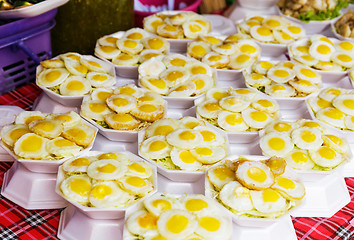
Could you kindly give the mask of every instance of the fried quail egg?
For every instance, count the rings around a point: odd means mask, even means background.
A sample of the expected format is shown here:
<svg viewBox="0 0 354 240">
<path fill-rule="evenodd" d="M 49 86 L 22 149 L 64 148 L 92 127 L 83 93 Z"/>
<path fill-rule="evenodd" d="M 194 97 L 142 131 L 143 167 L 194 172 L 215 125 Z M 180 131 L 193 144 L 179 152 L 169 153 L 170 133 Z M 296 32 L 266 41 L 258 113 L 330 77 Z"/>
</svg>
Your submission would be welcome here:
<svg viewBox="0 0 354 240">
<path fill-rule="evenodd" d="M 314 34 L 310 36 L 310 41 L 312 42 L 319 41 L 323 41 L 329 43 L 330 45 L 334 45 L 332 41 L 330 39 L 323 35 L 319 34 Z"/>
<path fill-rule="evenodd" d="M 222 43 L 224 44 L 216 45 L 212 45 L 211 48 L 214 51 L 220 54 L 226 55 L 230 55 L 235 54 L 237 53 L 239 49 L 237 45 L 238 44 L 228 43 Z M 248 49 L 246 45 L 244 48 L 245 48 L 244 50 Z"/>
<path fill-rule="evenodd" d="M 47 60 L 41 61 L 40 64 L 42 66 L 45 68 L 64 68 L 65 66 L 63 61 L 59 59 L 49 59 Z"/>
<path fill-rule="evenodd" d="M 320 130 L 321 132 L 325 132 L 326 130 L 321 124 L 315 121 L 307 119 L 299 119 L 296 121 L 296 125 L 297 123 L 299 127 L 303 127 L 316 128 Z"/>
<path fill-rule="evenodd" d="M 231 237 L 231 223 L 224 217 L 210 213 L 200 216 L 198 216 L 198 222 L 199 224 L 196 230 L 197 234 L 205 239 L 218 239 L 216 238 L 225 239 L 230 239 Z"/>
<path fill-rule="evenodd" d="M 85 173 L 87 172 L 87 168 L 90 164 L 92 162 L 97 160 L 97 158 L 93 157 L 81 157 L 77 158 L 72 158 L 68 160 L 63 163 L 62 167 L 65 172 L 69 174 L 80 173 Z"/>
<path fill-rule="evenodd" d="M 123 38 L 125 38 L 135 40 L 141 40 L 148 37 L 150 34 L 144 30 L 139 28 L 131 28 L 124 33 Z"/>
<path fill-rule="evenodd" d="M 188 81 L 177 85 L 177 86 L 171 88 L 170 92 L 168 95 L 168 96 L 179 97 L 188 97 L 192 95 L 196 90 L 196 86 L 192 81 Z"/>
<path fill-rule="evenodd" d="M 166 81 L 166 82 L 169 87 L 174 86 L 177 84 L 179 84 L 185 82 L 190 76 L 191 75 L 189 71 L 184 67 L 171 67 L 167 69 L 160 74 L 160 79 L 162 79 Z"/>
<path fill-rule="evenodd" d="M 117 43 L 118 38 L 110 35 L 105 35 L 107 36 L 104 36 L 98 39 L 98 41 L 99 45 L 104 46 L 110 46 L 115 47 L 116 45 L 116 41 Z"/>
<path fill-rule="evenodd" d="M 144 200 L 144 205 L 147 210 L 156 216 L 158 216 L 162 213 L 173 208 L 176 203 L 176 199 L 170 196 L 156 194 Z"/>
<path fill-rule="evenodd" d="M 321 147 L 313 151 L 309 151 L 310 156 L 313 161 L 318 165 L 322 167 L 329 168 L 333 168 L 340 164 L 343 160 L 344 160 L 342 155 L 329 146 L 321 146 Z"/>
<path fill-rule="evenodd" d="M 149 138 L 153 136 L 157 136 L 159 135 L 166 136 L 173 131 L 178 128 L 178 122 L 175 120 L 171 118 L 165 118 L 154 122 L 149 126 L 148 126 L 145 131 L 145 135 L 148 139 Z"/>
<path fill-rule="evenodd" d="M 80 115 L 73 111 L 68 111 L 70 112 L 51 114 L 50 113 L 49 118 L 55 120 L 61 121 L 63 126 L 66 127 L 71 127 L 76 125 L 80 123 L 81 120 Z"/>
<path fill-rule="evenodd" d="M 331 55 L 331 60 L 336 63 L 346 68 L 352 68 L 354 65 L 354 54 L 350 53 L 338 52 L 336 52 Z"/>
<path fill-rule="evenodd" d="M 257 110 L 253 108 L 248 108 L 244 110 L 243 110 L 241 114 L 246 124 L 252 128 L 260 129 L 265 127 L 266 125 L 272 121 L 273 121 L 273 118 L 268 114 L 262 111 Z"/>
<path fill-rule="evenodd" d="M 143 50 L 139 55 L 139 62 L 142 63 L 154 57 L 156 58 L 163 57 L 163 55 L 160 51 L 151 49 L 145 49 L 147 50 Z"/>
<path fill-rule="evenodd" d="M 264 60 L 260 60 L 262 61 L 258 61 L 252 65 L 252 68 L 256 73 L 265 75 L 269 69 L 270 69 L 275 65 L 272 62 Z"/>
<path fill-rule="evenodd" d="M 60 57 L 63 61 L 64 60 L 68 58 L 69 59 L 74 60 L 78 62 L 80 62 L 82 57 L 80 54 L 73 52 L 67 52 L 69 53 L 61 54 Z"/>
<path fill-rule="evenodd" d="M 278 192 L 272 189 L 264 189 L 266 190 L 258 191 L 250 191 L 250 195 L 255 209 L 262 213 L 266 213 L 265 214 L 269 213 L 285 211 L 287 208 L 286 199 L 281 196 Z"/>
<path fill-rule="evenodd" d="M 317 64 L 320 61 L 309 54 L 304 54 L 302 55 L 297 55 L 293 56 L 293 59 L 307 66 L 313 66 Z"/>
<path fill-rule="evenodd" d="M 205 55 L 211 51 L 211 48 L 209 44 L 203 41 L 193 41 L 188 45 L 187 50 L 188 55 L 194 58 L 198 59 L 202 59 Z"/>
<path fill-rule="evenodd" d="M 14 150 L 15 154 L 19 156 L 19 157 L 37 159 L 42 159 L 46 158 L 49 154 L 46 149 L 46 145 L 49 140 L 34 133 L 28 133 L 23 135 L 15 142 L 14 146 Z"/>
<path fill-rule="evenodd" d="M 140 151 L 145 158 L 150 159 L 162 159 L 170 155 L 171 150 L 172 148 L 166 141 L 166 140 L 165 136 L 157 135 L 149 138 L 143 141 L 140 146 Z"/>
<path fill-rule="evenodd" d="M 175 25 L 181 25 L 187 21 L 189 20 L 190 16 L 187 16 L 189 15 L 183 13 L 182 11 L 181 13 L 173 14 L 175 15 L 170 15 L 164 19 L 168 24 Z"/>
<path fill-rule="evenodd" d="M 316 128 L 302 127 L 292 131 L 291 136 L 292 140 L 295 145 L 301 149 L 303 149 L 314 150 L 318 148 L 322 145 L 323 141 L 321 137 L 322 134 L 320 130 Z"/>
<path fill-rule="evenodd" d="M 297 149 L 299 148 L 295 148 L 285 156 L 286 163 L 292 168 L 300 170 L 308 170 L 312 169 L 315 165 L 313 161 L 311 159 L 307 150 Z"/>
<path fill-rule="evenodd" d="M 95 137 L 96 133 L 94 129 L 89 126 L 85 124 L 81 124 L 73 127 L 71 127 L 65 128 L 63 132 L 62 131 L 62 136 L 67 139 L 74 142 L 78 145 L 86 147 L 90 145 L 93 141 Z"/>
<path fill-rule="evenodd" d="M 202 25 L 206 30 L 206 34 L 203 34 L 201 35 L 205 35 L 211 31 L 211 24 L 208 19 L 207 19 L 202 16 L 194 14 L 191 14 L 190 19 L 190 20 L 198 23 Z"/>
<path fill-rule="evenodd" d="M 89 198 L 90 204 L 94 207 L 101 208 L 120 207 L 124 207 L 127 203 L 128 201 L 132 200 L 132 197 L 126 192 L 121 189 L 115 181 L 106 181 L 102 182 L 98 182 L 92 185 L 91 194 L 90 192 Z"/>
<path fill-rule="evenodd" d="M 228 167 L 224 165 L 219 165 L 209 169 L 206 174 L 210 182 L 218 189 L 222 189 L 224 185 L 230 182 L 235 180 L 235 172 L 233 171 Z"/>
<path fill-rule="evenodd" d="M 204 36 L 200 35 L 199 38 L 201 40 L 212 45 L 214 45 L 221 44 L 222 42 L 222 40 L 216 37 L 212 36 Z"/>
<path fill-rule="evenodd" d="M 162 97 L 162 96 L 156 93 L 149 91 L 148 91 L 144 93 L 144 95 L 138 98 L 138 102 L 141 103 L 153 103 L 161 105 L 165 105 L 165 101 Z"/>
<path fill-rule="evenodd" d="M 154 187 L 153 185 L 148 179 L 139 177 L 137 176 L 126 176 L 124 177 L 119 179 L 118 181 L 121 187 L 126 191 L 131 194 L 140 196 L 144 196 L 148 193 L 152 191 Z"/>
<path fill-rule="evenodd" d="M 118 161 L 122 164 L 129 164 L 130 162 L 129 156 L 126 155 L 126 154 L 118 152 L 107 152 L 99 155 L 97 157 L 98 160 L 107 159 L 113 159 Z"/>
<path fill-rule="evenodd" d="M 331 56 L 335 51 L 335 49 L 333 45 L 328 43 L 329 42 L 321 41 L 315 41 L 314 43 L 313 41 L 309 49 L 309 54 L 315 58 L 322 61 L 329 61 Z"/>
<path fill-rule="evenodd" d="M 128 171 L 128 167 L 126 165 L 120 164 L 120 162 L 116 160 L 112 159 L 104 159 L 96 161 L 95 161 L 90 164 L 87 168 L 87 173 L 90 178 L 97 180 L 111 180 L 118 179 L 124 176 L 127 171 Z"/>
<path fill-rule="evenodd" d="M 277 83 L 271 83 L 270 85 L 266 85 L 265 88 L 265 93 L 271 96 L 276 97 L 288 97 L 295 96 L 296 93 L 294 88 L 287 84 Z"/>
<path fill-rule="evenodd" d="M 225 149 L 223 147 L 219 146 L 199 145 L 201 146 L 195 147 L 195 148 L 190 150 L 190 151 L 194 157 L 195 156 L 198 160 L 204 164 L 213 164 L 221 160 L 225 157 L 226 157 L 227 153 Z"/>
<path fill-rule="evenodd" d="M 139 78 L 139 81 L 141 85 L 150 90 L 159 94 L 165 95 L 168 94 L 169 90 L 169 87 L 166 81 L 162 79 L 153 77 L 142 77 L 144 78 Z"/>
<path fill-rule="evenodd" d="M 218 118 L 217 120 L 218 126 L 220 126 L 223 130 L 233 132 L 241 132 L 246 131 L 249 127 L 243 119 L 241 114 L 239 113 L 234 113 L 227 111 L 222 111 L 218 114 Z"/>
<path fill-rule="evenodd" d="M 97 45 L 94 50 L 96 55 L 105 59 L 112 59 L 118 56 L 121 52 L 116 46 L 109 46 L 105 45 L 101 46 L 102 45 Z"/>
<path fill-rule="evenodd" d="M 89 201 L 89 197 L 91 190 L 91 181 L 89 177 L 85 174 L 81 174 L 83 175 L 74 175 L 64 179 L 60 185 L 60 189 L 65 197 L 73 201 L 79 202 L 79 203 L 83 204 L 87 204 Z"/>
<path fill-rule="evenodd" d="M 321 136 L 324 142 L 324 144 L 332 148 L 342 154 L 346 155 L 348 152 L 349 147 L 348 142 L 344 139 L 333 134 L 325 134 Z"/>
<path fill-rule="evenodd" d="M 190 60 L 185 56 L 181 54 L 173 53 L 165 56 L 162 61 L 168 67 L 174 66 L 179 67 L 184 67 L 187 63 Z"/>
<path fill-rule="evenodd" d="M 201 74 L 211 76 L 213 75 L 212 69 L 206 64 L 198 61 L 191 61 L 193 62 L 188 62 L 184 67 L 189 70 L 190 74 L 193 75 Z"/>
<path fill-rule="evenodd" d="M 29 123 L 29 129 L 33 132 L 43 137 L 50 138 L 50 139 L 58 137 L 61 133 L 62 133 L 63 129 L 62 121 L 49 119 L 45 119 L 41 120 L 36 120 Z"/>
<path fill-rule="evenodd" d="M 138 71 L 140 76 L 145 77 L 152 76 L 157 77 L 166 70 L 166 67 L 162 61 L 157 59 L 158 58 L 152 58 L 144 62 L 139 66 Z"/>
<path fill-rule="evenodd" d="M 319 91 L 319 87 L 317 85 L 310 81 L 306 80 L 294 80 L 296 79 L 289 81 L 289 85 L 290 85 L 296 90 L 301 93 L 310 94 Z"/>
<path fill-rule="evenodd" d="M 354 95 L 352 94 L 343 94 L 333 99 L 332 104 L 338 109 L 342 112 L 351 116 L 354 116 Z"/>
<path fill-rule="evenodd" d="M 143 21 L 143 26 L 145 30 L 150 32 L 155 33 L 157 32 L 157 27 L 163 24 L 164 24 L 163 19 L 155 15 L 150 15 L 152 16 L 147 16 Z"/>
<path fill-rule="evenodd" d="M 224 109 L 233 112 L 240 112 L 246 109 L 250 104 L 250 102 L 244 99 L 237 96 L 229 96 L 223 98 L 219 101 L 219 105 Z"/>
<path fill-rule="evenodd" d="M 285 19 L 280 16 L 278 16 L 272 15 L 274 16 L 270 16 L 263 19 L 262 24 L 263 25 L 273 30 L 282 30 L 288 23 Z"/>
<path fill-rule="evenodd" d="M 190 235 L 197 229 L 198 223 L 195 216 L 187 211 L 179 210 L 169 210 L 162 213 L 158 219 L 157 224 L 158 230 L 162 236 L 168 239 L 186 239 Z"/>
<path fill-rule="evenodd" d="M 326 123 L 335 127 L 344 129 L 345 127 L 344 121 L 345 115 L 345 114 L 336 108 L 330 107 L 319 110 L 316 114 L 316 118 Z"/>
<path fill-rule="evenodd" d="M 265 19 L 263 18 L 265 17 L 256 15 L 248 18 L 247 19 L 247 20 L 251 20 L 258 21 L 260 23 Z"/>
<path fill-rule="evenodd" d="M 231 55 L 230 56 L 230 61 L 228 66 L 232 69 L 235 70 L 240 70 L 252 65 L 251 64 L 256 60 L 253 58 L 248 54 L 247 54 L 239 52 L 238 53 Z"/>
<path fill-rule="evenodd" d="M 117 41 L 117 45 L 120 50 L 125 53 L 135 55 L 135 54 L 139 54 L 143 49 L 144 48 L 143 44 L 138 41 L 130 39 L 126 39 L 122 38 Z"/>
<path fill-rule="evenodd" d="M 45 118 L 45 114 L 39 111 L 21 111 L 15 118 L 15 124 L 24 124 L 28 125 L 31 122 L 37 120 L 42 120 Z"/>
<path fill-rule="evenodd" d="M 139 59 L 139 55 L 133 55 L 126 53 L 120 53 L 118 56 L 112 59 L 112 63 L 116 65 L 129 66 L 136 66 L 138 63 Z"/>
<path fill-rule="evenodd" d="M 352 42 L 346 41 L 340 41 L 342 42 L 335 43 L 335 47 L 337 51 L 342 51 L 350 53 L 354 53 L 354 44 Z"/>
<path fill-rule="evenodd" d="M 148 232 L 157 228 L 157 223 L 158 217 L 152 213 L 148 212 L 145 210 L 138 210 L 129 216 L 128 220 L 127 218 L 126 226 L 130 233 L 138 235 L 142 235 Z"/>
<path fill-rule="evenodd" d="M 290 50 L 293 55 L 294 56 L 309 55 L 309 46 L 305 45 L 291 45 L 290 48 Z"/>
<path fill-rule="evenodd" d="M 27 125 L 23 124 L 12 124 L 10 125 L 6 125 L 1 129 L 1 133 L 0 133 L 2 141 L 11 147 L 13 147 L 15 143 L 19 138 L 25 134 L 30 133 L 31 133 Z"/>
<path fill-rule="evenodd" d="M 346 116 L 344 120 L 345 121 L 345 125 L 348 129 L 353 130 L 354 130 L 354 117 L 352 116 Z"/>
<path fill-rule="evenodd" d="M 81 96 L 86 94 L 90 92 L 91 90 L 91 85 L 90 81 L 82 77 L 78 76 L 69 76 L 60 86 L 60 93 L 61 95 L 70 96 Z"/>
<path fill-rule="evenodd" d="M 86 77 L 90 82 L 93 87 L 108 87 L 112 86 L 116 83 L 116 79 L 108 74 L 105 73 L 89 72 Z"/>
<path fill-rule="evenodd" d="M 305 80 L 309 81 L 316 84 L 320 84 L 322 79 L 321 75 L 310 68 L 305 66 L 300 65 L 296 65 L 293 69 L 298 79 Z"/>
<path fill-rule="evenodd" d="M 128 165 L 128 173 L 127 171 L 126 175 L 134 176 L 137 176 L 143 178 L 148 178 L 153 174 L 152 169 L 146 162 L 142 161 L 135 161 L 137 162 L 132 162 L 132 163 Z"/>
<path fill-rule="evenodd" d="M 290 122 L 283 121 L 281 120 L 277 120 L 279 121 L 274 121 L 266 126 L 264 130 L 265 130 L 265 133 L 273 132 L 273 131 L 281 133 L 283 132 L 285 133 L 289 133 L 296 128 L 296 125 L 294 123 Z"/>
<path fill-rule="evenodd" d="M 251 37 L 249 35 L 241 33 L 236 33 L 231 35 L 230 35 L 224 39 L 224 43 L 236 43 L 240 40 L 245 39 L 251 39 Z"/>
<path fill-rule="evenodd" d="M 198 38 L 199 35 L 205 35 L 209 32 L 207 28 L 200 23 L 195 21 L 188 21 L 184 23 L 183 23 L 182 27 L 184 32 L 185 37 L 189 39 L 194 39 Z"/>
<path fill-rule="evenodd" d="M 279 111 L 279 106 L 277 102 L 275 100 L 271 99 L 270 99 L 261 98 L 253 102 L 252 103 L 252 107 L 257 110 L 262 111 L 263 111 L 270 114 L 275 113 Z"/>
<path fill-rule="evenodd" d="M 183 30 L 181 26 L 176 26 L 168 24 L 162 24 L 157 27 L 157 33 L 159 36 L 167 38 L 180 39 L 184 38 L 183 31 Z"/>
<path fill-rule="evenodd" d="M 271 83 L 271 80 L 264 75 L 262 74 L 257 73 L 253 73 L 249 74 L 245 73 L 244 76 L 246 83 L 250 85 L 250 86 L 257 87 L 257 88 L 260 87 L 268 85 Z"/>
<path fill-rule="evenodd" d="M 269 70 L 267 73 L 267 77 L 277 83 L 285 83 L 292 79 L 294 79 L 295 75 L 295 72 L 292 70 L 288 68 L 284 67 L 274 67 L 270 69 Z"/>
<path fill-rule="evenodd" d="M 210 66 L 210 67 L 217 68 L 221 69 L 222 68 L 226 67 L 229 63 L 229 57 L 225 55 L 220 54 L 215 52 L 209 52 L 203 57 L 201 61 L 206 64 Z"/>
<path fill-rule="evenodd" d="M 295 39 L 299 39 L 306 36 L 306 31 L 299 25 L 294 24 L 292 23 L 293 24 L 283 27 L 281 30 L 289 35 L 293 38 Z"/>
<path fill-rule="evenodd" d="M 293 38 L 287 33 L 283 31 L 273 30 L 273 35 L 275 39 L 275 41 L 280 43 L 281 44 L 289 44 L 293 42 L 294 40 L 294 38 Z"/>
<path fill-rule="evenodd" d="M 206 100 L 214 100 L 218 101 L 223 98 L 229 96 L 228 91 L 227 89 L 217 88 L 215 87 L 208 90 L 205 95 Z"/>
<path fill-rule="evenodd" d="M 203 126 L 198 126 L 193 129 L 198 131 L 202 134 L 203 140 L 203 145 L 213 146 L 217 146 L 222 145 L 225 143 L 225 140 L 223 136 L 217 131 L 211 128 Z"/>
<path fill-rule="evenodd" d="M 144 95 L 144 91 L 140 88 L 139 88 L 134 84 L 127 84 L 122 86 L 121 86 L 115 89 L 114 90 L 114 94 L 123 94 L 132 96 L 136 98 L 139 98 L 143 96 Z"/>
<path fill-rule="evenodd" d="M 260 26 L 261 24 L 261 22 L 253 20 L 248 20 L 244 21 L 241 21 L 238 25 L 238 26 L 242 32 L 249 33 L 251 28 L 254 26 Z"/>
<path fill-rule="evenodd" d="M 318 97 L 319 96 L 322 100 L 323 99 L 327 101 L 332 102 L 332 100 L 338 96 L 339 96 L 346 93 L 347 92 L 343 89 L 334 87 L 329 87 L 324 89 L 319 93 Z"/>
<path fill-rule="evenodd" d="M 245 53 L 250 55 L 250 56 L 254 58 L 259 56 L 261 51 L 261 49 L 258 45 L 258 44 L 251 40 L 240 40 L 236 45 L 238 49 L 239 49 L 241 53 Z"/>
<path fill-rule="evenodd" d="M 309 98 L 307 101 L 311 108 L 314 112 L 318 112 L 321 108 L 322 109 L 329 107 L 332 107 L 332 103 L 329 101 L 316 97 L 311 97 L 313 98 Z"/>
<path fill-rule="evenodd" d="M 181 205 L 181 209 L 185 210 L 187 211 L 198 215 L 199 214 L 206 213 L 210 211 L 214 212 L 217 211 L 215 204 L 208 198 L 206 196 L 199 194 L 194 194 L 192 195 L 186 195 L 181 197 L 180 200 L 182 204 Z"/>
<path fill-rule="evenodd" d="M 259 41 L 264 42 L 270 42 L 274 41 L 274 37 L 271 29 L 265 26 L 256 25 L 250 28 L 250 33 L 252 37 L 253 38 Z"/>
<path fill-rule="evenodd" d="M 140 102 L 142 103 L 138 103 L 137 107 L 130 112 L 130 114 L 137 118 L 137 119 L 145 121 L 152 122 L 158 119 L 163 117 L 165 113 L 165 109 L 163 105 L 159 105 L 153 102 Z"/>
<path fill-rule="evenodd" d="M 260 142 L 260 146 L 262 150 L 263 153 L 268 156 L 273 156 L 282 157 L 286 155 L 291 151 L 292 151 L 294 147 L 294 143 L 292 141 L 290 137 L 287 133 L 271 132 L 261 137 Z"/>
<path fill-rule="evenodd" d="M 232 90 L 234 89 L 230 88 L 229 92 L 233 95 L 249 101 L 251 101 L 255 100 L 256 97 L 259 96 L 256 90 L 245 88 L 239 88 Z"/>
<path fill-rule="evenodd" d="M 102 64 L 98 59 L 92 60 L 91 59 L 81 58 L 80 62 L 87 68 L 91 71 L 96 72 L 101 72 L 105 73 L 106 71 L 105 67 Z"/>
<path fill-rule="evenodd" d="M 241 184 L 249 189 L 254 189 L 258 190 L 265 189 L 273 185 L 274 181 L 274 176 L 272 172 L 268 166 L 263 163 L 255 161 L 247 161 L 239 163 L 238 162 L 237 168 L 235 174 L 236 174 L 236 178 Z"/>
<path fill-rule="evenodd" d="M 148 37 L 150 38 L 145 38 L 142 42 L 145 47 L 145 48 L 150 49 L 157 50 L 160 52 L 167 52 L 169 48 L 169 44 L 168 41 L 162 38 L 158 37 Z"/>
<path fill-rule="evenodd" d="M 181 128 L 183 129 L 177 129 L 166 136 L 166 139 L 168 143 L 175 147 L 188 150 L 193 149 L 200 145 L 203 140 L 203 137 L 199 131 L 192 129 L 185 129 Z"/>
<path fill-rule="evenodd" d="M 104 88 L 95 88 L 90 95 L 92 100 L 98 100 L 104 102 L 106 101 L 106 99 L 113 95 L 113 91 L 112 89 Z"/>
<path fill-rule="evenodd" d="M 71 74 L 64 68 L 57 68 L 53 69 L 46 69 L 41 72 L 38 76 L 37 79 L 37 83 L 40 85 L 44 87 L 54 87 L 60 84 L 65 81 L 65 79 Z"/>
<path fill-rule="evenodd" d="M 104 120 L 108 125 L 111 128 L 117 130 L 135 130 L 140 125 L 140 121 L 135 118 L 131 115 L 127 113 L 112 113 L 104 115 Z"/>
<path fill-rule="evenodd" d="M 203 74 L 198 74 L 194 75 L 194 73 L 192 77 L 191 75 L 190 81 L 194 84 L 196 88 L 194 92 L 194 95 L 198 96 L 204 93 L 208 90 L 212 88 L 214 84 L 214 80 L 211 76 Z"/>
<path fill-rule="evenodd" d="M 194 129 L 195 127 L 202 126 L 206 126 L 205 122 L 202 120 L 198 119 L 194 117 L 188 116 L 184 116 L 186 117 L 183 117 L 178 120 L 180 127 L 190 129 Z"/>
<path fill-rule="evenodd" d="M 118 113 L 126 113 L 136 108 L 137 104 L 137 100 L 135 97 L 125 94 L 116 94 L 118 95 L 113 95 L 105 100 L 109 108 L 113 110 Z"/>
<path fill-rule="evenodd" d="M 108 114 L 112 113 L 112 111 L 106 104 L 106 103 L 100 100 L 90 100 L 88 101 L 84 101 L 82 105 L 81 106 L 81 114 L 86 117 L 98 121 L 104 121 L 104 116 Z"/>
<path fill-rule="evenodd" d="M 203 102 L 197 105 L 196 111 L 201 117 L 209 119 L 213 119 L 217 118 L 218 114 L 223 109 L 219 106 L 218 101 L 214 100 L 206 100 L 208 101 L 203 101 Z"/>
<path fill-rule="evenodd" d="M 72 156 L 78 154 L 82 149 L 83 148 L 70 141 L 61 137 L 59 137 L 48 141 L 46 145 L 46 149 L 49 153 L 58 157 L 63 157 Z"/>
<path fill-rule="evenodd" d="M 181 169 L 184 170 L 190 171 L 194 171 L 198 170 L 202 167 L 202 163 L 192 154 L 190 150 L 185 150 L 174 147 L 170 153 L 172 162 Z"/>
<path fill-rule="evenodd" d="M 290 68 L 288 69 L 293 69 L 295 65 L 295 63 L 291 61 L 279 61 L 276 65 L 276 66 Z"/>
<path fill-rule="evenodd" d="M 250 190 L 242 186 L 239 182 L 233 180 L 228 182 L 227 182 L 222 188 L 219 194 L 220 199 L 222 203 L 234 210 L 241 212 L 252 210 L 254 208 L 250 197 Z"/>
</svg>

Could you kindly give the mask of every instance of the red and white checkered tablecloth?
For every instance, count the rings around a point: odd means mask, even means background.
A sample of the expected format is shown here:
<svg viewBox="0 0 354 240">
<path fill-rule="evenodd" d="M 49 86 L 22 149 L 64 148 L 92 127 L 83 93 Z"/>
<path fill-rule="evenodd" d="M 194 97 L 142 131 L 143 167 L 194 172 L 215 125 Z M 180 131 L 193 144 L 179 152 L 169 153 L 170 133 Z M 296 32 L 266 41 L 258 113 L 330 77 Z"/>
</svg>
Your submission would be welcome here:
<svg viewBox="0 0 354 240">
<path fill-rule="evenodd" d="M 56 237 L 61 209 L 49 210 L 26 210 L 13 203 L 0 195 L 0 240 L 10 240 L 14 239 L 29 240 L 54 239 L 59 239 Z M 292 219 L 298 239 L 305 240 L 323 240 L 327 239 L 336 240 L 354 240 L 354 178 L 345 178 L 346 182 L 351 199 L 350 203 L 348 204 L 330 218 L 309 218 L 301 217 Z M 26 110 L 30 110 L 35 99 L 40 95 L 41 91 L 35 84 L 29 84 L 14 91 L 0 96 L 0 104 L 5 105 L 16 105 Z M 2 185 L 4 173 L 11 167 L 12 163 L 4 162 L 0 162 L 0 186 Z"/>
</svg>

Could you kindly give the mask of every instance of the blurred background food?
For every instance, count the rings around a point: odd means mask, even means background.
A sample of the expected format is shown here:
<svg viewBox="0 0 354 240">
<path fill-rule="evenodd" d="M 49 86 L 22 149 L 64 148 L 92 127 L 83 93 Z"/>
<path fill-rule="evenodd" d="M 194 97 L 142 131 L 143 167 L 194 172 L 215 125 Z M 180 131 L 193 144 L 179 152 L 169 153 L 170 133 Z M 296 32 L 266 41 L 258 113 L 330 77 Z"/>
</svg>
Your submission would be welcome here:
<svg viewBox="0 0 354 240">
<path fill-rule="evenodd" d="M 349 10 L 339 18 L 336 22 L 334 26 L 337 33 L 338 33 L 344 37 L 350 38 L 354 38 L 354 30 L 353 32 L 354 24 L 354 10 Z"/>
</svg>

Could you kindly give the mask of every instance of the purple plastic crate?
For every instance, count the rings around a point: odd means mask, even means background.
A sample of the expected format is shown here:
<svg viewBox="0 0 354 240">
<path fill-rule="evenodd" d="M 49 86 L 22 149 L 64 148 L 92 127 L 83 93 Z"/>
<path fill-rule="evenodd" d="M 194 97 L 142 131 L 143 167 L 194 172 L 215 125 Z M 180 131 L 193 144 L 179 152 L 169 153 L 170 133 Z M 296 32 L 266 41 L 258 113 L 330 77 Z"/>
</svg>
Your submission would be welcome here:
<svg viewBox="0 0 354 240">
<path fill-rule="evenodd" d="M 35 80 L 36 68 L 40 61 L 51 58 L 51 53 L 50 30 L 54 27 L 55 23 L 54 18 L 58 9 L 55 9 L 44 14 L 31 18 L 26 18 L 5 24 L 0 27 L 0 94 L 10 91 L 23 84 Z"/>
</svg>

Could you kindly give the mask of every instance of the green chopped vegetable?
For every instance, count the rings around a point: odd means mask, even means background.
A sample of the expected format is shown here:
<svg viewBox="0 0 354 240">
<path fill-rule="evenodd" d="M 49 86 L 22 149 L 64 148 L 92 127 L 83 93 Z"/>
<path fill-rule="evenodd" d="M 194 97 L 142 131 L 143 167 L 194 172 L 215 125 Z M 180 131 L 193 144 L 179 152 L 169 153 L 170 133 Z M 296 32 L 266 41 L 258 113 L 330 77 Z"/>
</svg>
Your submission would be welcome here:
<svg viewBox="0 0 354 240">
<path fill-rule="evenodd" d="M 344 8 L 348 7 L 349 3 L 347 0 L 339 0 L 335 8 L 331 10 L 329 9 L 324 10 L 326 11 L 319 11 L 317 12 L 311 11 L 304 13 L 299 14 L 299 19 L 302 21 L 307 23 L 311 21 L 320 21 L 333 19 L 341 15 L 341 14 L 340 10 Z"/>
</svg>

